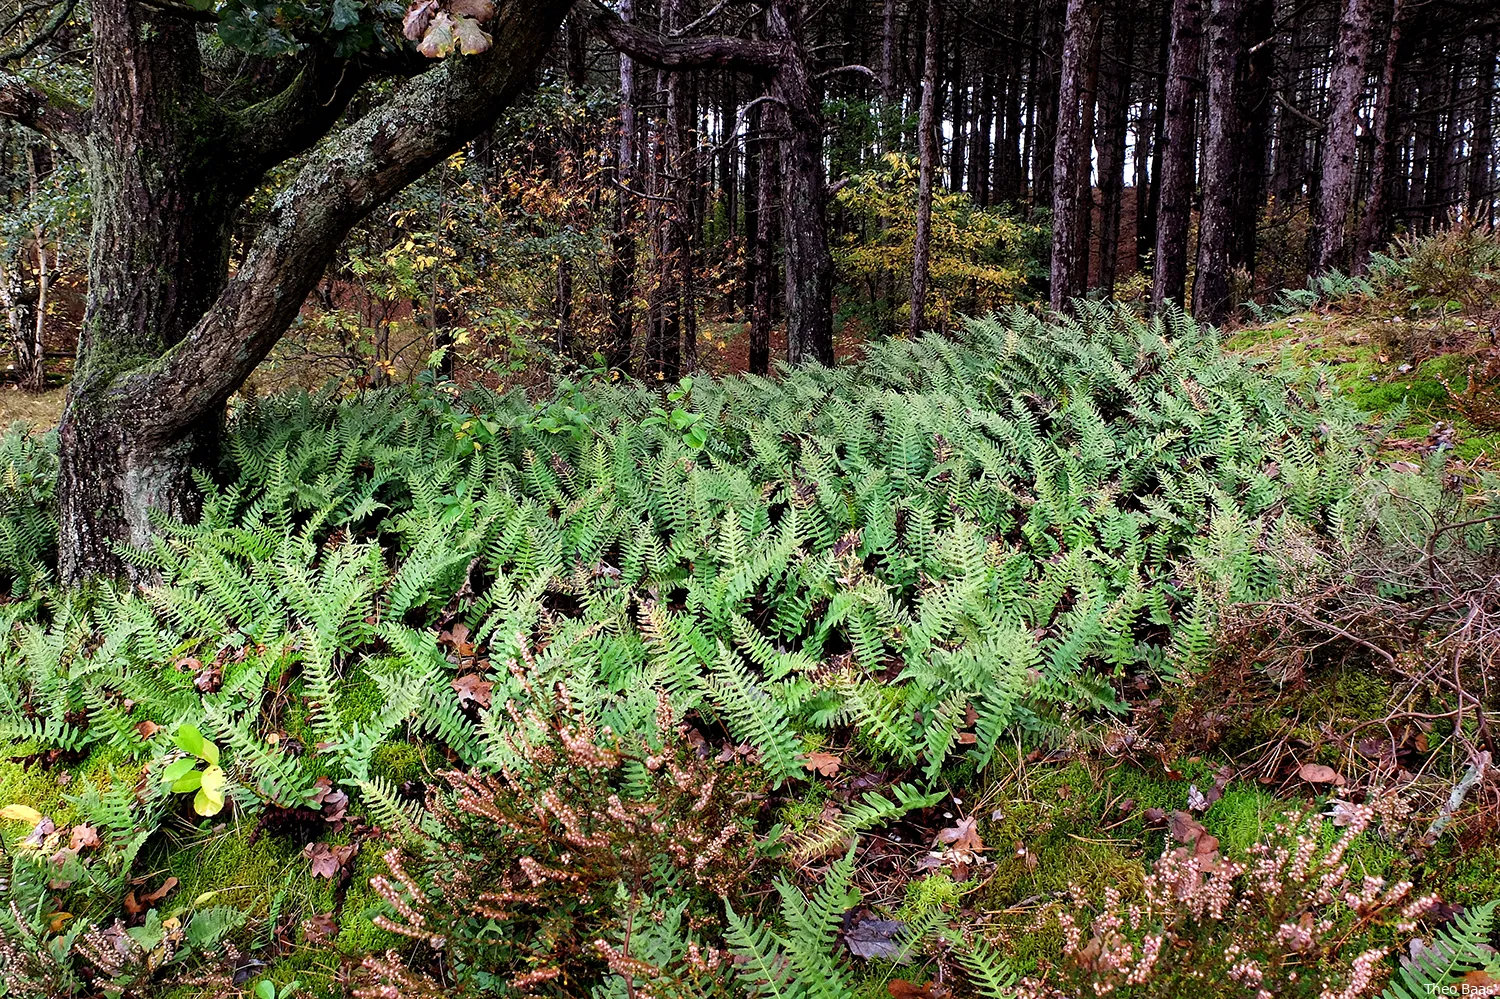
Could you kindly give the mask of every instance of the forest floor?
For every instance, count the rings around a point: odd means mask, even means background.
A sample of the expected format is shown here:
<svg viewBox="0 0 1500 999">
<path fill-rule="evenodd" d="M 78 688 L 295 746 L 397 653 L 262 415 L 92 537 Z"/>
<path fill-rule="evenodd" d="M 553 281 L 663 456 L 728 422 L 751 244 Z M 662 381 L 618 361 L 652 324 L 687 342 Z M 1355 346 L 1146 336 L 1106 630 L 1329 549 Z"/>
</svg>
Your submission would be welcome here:
<svg viewBox="0 0 1500 999">
<path fill-rule="evenodd" d="M 1423 691 L 1386 664 L 1366 640 L 1334 641 L 1285 630 L 1275 617 L 1227 622 L 1208 667 L 1170 680 L 1133 680 L 1117 719 L 1039 750 L 1001 749 L 982 772 L 966 762 L 944 767 L 935 786 L 943 798 L 863 835 L 856 877 L 862 904 L 844 918 L 847 931 L 877 917 L 917 925 L 939 909 L 963 928 L 1005 938 L 1012 968 L 1034 974 L 1056 959 L 1061 931 L 1037 929 L 1035 917 L 1072 890 L 1112 886 L 1128 895 L 1139 892 L 1166 844 L 1184 841 L 1179 816 L 1203 823 L 1227 856 L 1262 843 L 1290 811 L 1311 814 L 1331 801 L 1400 798 L 1407 826 L 1419 833 L 1436 818 L 1470 762 L 1456 740 L 1444 737 Z M 325 818 L 327 811 L 288 813 L 286 829 L 263 818 L 248 829 L 229 821 L 200 826 L 179 809 L 165 827 L 173 847 L 152 849 L 149 868 L 136 871 L 126 910 L 139 914 L 142 899 L 211 900 L 249 912 L 265 962 L 246 965 L 240 982 L 300 980 L 313 997 L 336 996 L 361 958 L 402 942 L 374 924 L 387 907 L 370 882 L 387 871 L 378 837 L 361 821 Z M 1500 464 L 1500 361 L 1486 334 L 1462 317 L 1415 324 L 1399 313 L 1354 302 L 1325 305 L 1234 331 L 1226 348 L 1272 369 L 1312 370 L 1366 414 L 1389 423 L 1380 460 L 1398 471 L 1450 450 L 1456 477 L 1483 475 Z M 1361 874 L 1414 882 L 1454 906 L 1475 906 L 1500 896 L 1500 802 L 1480 794 L 1443 836 L 1415 850 L 1385 837 L 1362 838 L 1348 856 Z M 808 761 L 816 780 L 773 799 L 789 840 L 808 839 L 866 792 L 921 777 L 911 768 L 883 762 L 864 733 L 845 731 L 845 741 L 821 741 Z M 107 748 L 77 767 L 40 764 L 35 756 L 0 762 L 0 804 L 24 802 L 64 826 L 82 820 L 70 795 L 79 784 L 108 787 L 136 770 Z M 369 758 L 369 771 L 392 788 L 421 788 L 448 759 L 416 737 L 385 742 Z M 859 995 L 930 998 L 948 994 L 904 965 L 875 959 L 858 961 Z M 0 391 L 0 425 L 19 418 L 41 429 L 56 421 L 63 391 L 36 398 Z M 742 362 L 745 332 L 737 323 L 704 331 L 706 364 Z M 449 625 L 440 642 L 461 661 L 464 638 Z M 826 867 L 831 851 L 803 858 L 803 874 Z M 1268 665 L 1295 656 L 1297 667 L 1278 677 Z M 197 658 L 184 657 L 176 671 L 206 669 Z M 844 342 L 840 357 L 863 354 L 862 344 Z M 184 986 L 175 996 L 204 994 Z"/>
</svg>

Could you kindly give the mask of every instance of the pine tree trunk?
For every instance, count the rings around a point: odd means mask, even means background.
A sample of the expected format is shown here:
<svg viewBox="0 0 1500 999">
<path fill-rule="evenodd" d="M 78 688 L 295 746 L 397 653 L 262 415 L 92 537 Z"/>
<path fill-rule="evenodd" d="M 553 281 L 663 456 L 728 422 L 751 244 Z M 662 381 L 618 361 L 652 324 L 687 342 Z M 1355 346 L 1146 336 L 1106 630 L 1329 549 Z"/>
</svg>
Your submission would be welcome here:
<svg viewBox="0 0 1500 999">
<path fill-rule="evenodd" d="M 1481 224 L 1488 223 L 1492 217 L 1495 192 L 1492 184 L 1494 143 L 1493 117 L 1496 77 L 1497 47 L 1500 35 L 1493 30 L 1487 38 L 1479 40 L 1479 69 L 1476 75 L 1472 135 L 1469 145 L 1469 167 L 1466 212 L 1473 219 Z"/>
<path fill-rule="evenodd" d="M 1355 270 L 1363 270 L 1368 264 L 1370 256 L 1388 235 L 1390 227 L 1388 216 L 1390 177 L 1395 151 L 1391 133 L 1392 107 L 1398 85 L 1398 63 L 1405 10 L 1403 0 L 1393 0 L 1391 19 L 1381 77 L 1373 114 L 1372 127 L 1375 143 L 1372 153 L 1368 195 L 1360 221 L 1359 237 L 1355 252 Z"/>
<path fill-rule="evenodd" d="M 228 399 L 286 331 L 353 225 L 477 134 L 523 89 L 558 28 L 569 4 L 559 0 L 505 8 L 493 26 L 496 50 L 403 83 L 393 97 L 329 135 L 364 77 L 346 63 L 312 61 L 282 98 L 233 113 L 203 86 L 198 27 L 179 13 L 127 0 L 94 0 L 90 5 L 93 57 L 92 104 L 83 123 L 65 135 L 87 167 L 92 225 L 88 262 L 89 293 L 79 337 L 78 357 L 59 431 L 60 578 L 71 585 L 97 574 L 138 575 L 118 554 L 120 544 L 146 545 L 157 517 L 192 519 L 200 503 L 191 470 L 211 462 Z M 306 160 L 269 207 L 233 275 L 228 268 L 232 221 L 271 167 L 306 151 Z"/>
<path fill-rule="evenodd" d="M 1231 241 L 1230 262 L 1233 267 L 1242 268 L 1253 278 L 1257 271 L 1258 229 L 1266 198 L 1270 116 L 1273 100 L 1272 85 L 1276 67 L 1276 52 L 1273 43 L 1275 0 L 1246 0 L 1244 40 L 1250 51 L 1242 61 L 1240 110 L 1242 126 L 1233 237 Z"/>
<path fill-rule="evenodd" d="M 967 155 L 967 131 L 968 87 L 965 75 L 964 45 L 962 35 L 957 35 L 954 42 L 953 55 L 950 61 L 948 75 L 952 98 L 952 111 L 953 131 L 949 154 L 949 189 L 956 192 L 963 190 Z M 954 20 L 958 23 L 958 15 L 955 11 Z"/>
<path fill-rule="evenodd" d="M 1208 103 L 1202 202 L 1192 312 L 1202 323 L 1221 324 L 1231 310 L 1231 247 L 1233 242 L 1238 180 L 1239 140 L 1242 134 L 1239 89 L 1241 63 L 1244 55 L 1243 32 L 1244 0 L 1211 0 L 1208 22 Z"/>
<path fill-rule="evenodd" d="M 831 366 L 834 362 L 832 316 L 833 260 L 828 240 L 827 187 L 822 150 L 823 121 L 820 96 L 815 92 L 802 39 L 800 7 L 788 0 L 774 0 L 767 11 L 767 39 L 790 53 L 772 80 L 772 92 L 783 107 L 778 116 L 787 124 L 781 148 L 782 219 L 787 274 L 786 303 L 788 358 L 792 364 L 815 361 Z"/>
<path fill-rule="evenodd" d="M 1049 174 L 1053 178 L 1051 278 L 1050 306 L 1055 311 L 1062 311 L 1085 290 L 1086 275 L 1079 275 L 1078 241 L 1081 235 L 1079 185 L 1082 134 L 1080 107 L 1084 54 L 1089 29 L 1088 0 L 1068 0 L 1059 79 L 1053 166 Z"/>
<path fill-rule="evenodd" d="M 1166 86 L 1162 159 L 1152 302 L 1154 310 L 1161 311 L 1169 302 L 1182 304 L 1185 290 L 1189 230 L 1194 190 L 1195 138 L 1195 93 L 1201 44 L 1202 0 L 1173 0 L 1171 45 Z"/>
<path fill-rule="evenodd" d="M 1096 0 L 1091 1 L 1087 13 L 1088 57 L 1081 91 L 1080 126 L 1078 139 L 1079 153 L 1076 164 L 1077 218 L 1078 231 L 1074 243 L 1078 295 L 1086 294 L 1090 286 L 1093 231 L 1095 205 L 1093 188 L 1094 140 L 1096 126 L 1101 56 L 1102 52 L 1101 7 Z"/>
<path fill-rule="evenodd" d="M 751 322 L 748 364 L 751 373 L 764 375 L 769 373 L 774 302 L 774 226 L 778 181 L 779 159 L 774 153 L 769 133 L 775 133 L 775 105 L 763 105 L 756 108 L 757 123 L 753 133 L 758 141 L 755 239 L 750 263 L 752 303 L 750 311 Z"/>
<path fill-rule="evenodd" d="M 1111 47 L 1113 55 L 1102 78 L 1099 101 L 1098 159 L 1101 208 L 1100 215 L 1098 285 L 1106 296 L 1113 296 L 1117 276 L 1128 126 L 1130 67 L 1134 46 L 1134 20 L 1123 4 L 1117 2 L 1112 17 Z"/>
<path fill-rule="evenodd" d="M 610 300 L 611 336 L 606 358 L 610 367 L 630 372 L 634 343 L 635 301 L 635 276 L 637 264 L 637 247 L 635 231 L 638 216 L 636 202 L 636 144 L 638 124 L 635 62 L 628 54 L 619 55 L 620 101 L 619 111 L 620 127 L 615 168 L 617 209 L 611 243 Z M 622 0 L 619 14 L 629 24 L 634 18 L 634 0 Z"/>
<path fill-rule="evenodd" d="M 932 205 L 938 147 L 936 112 L 937 66 L 939 53 L 941 0 L 928 0 L 919 127 L 920 150 L 918 199 L 910 305 L 910 333 L 914 338 L 928 329 L 926 310 L 928 292 Z"/>
<path fill-rule="evenodd" d="M 1364 86 L 1369 51 L 1374 0 L 1345 0 L 1329 83 L 1329 112 L 1323 148 L 1316 221 L 1312 231 L 1312 263 L 1315 274 L 1348 265 L 1348 221 L 1353 207 L 1358 148 L 1358 113 Z"/>
</svg>

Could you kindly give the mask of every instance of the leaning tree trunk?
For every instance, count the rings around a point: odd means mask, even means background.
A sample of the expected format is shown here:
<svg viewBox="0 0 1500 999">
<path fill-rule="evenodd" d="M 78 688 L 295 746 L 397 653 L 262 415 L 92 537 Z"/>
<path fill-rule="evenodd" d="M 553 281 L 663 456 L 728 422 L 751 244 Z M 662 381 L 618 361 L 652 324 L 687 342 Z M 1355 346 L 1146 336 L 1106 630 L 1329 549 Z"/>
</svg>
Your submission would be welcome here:
<svg viewBox="0 0 1500 999">
<path fill-rule="evenodd" d="M 1162 159 L 1152 302 L 1155 310 L 1160 311 L 1170 302 L 1182 303 L 1185 289 L 1188 236 L 1194 188 L 1194 94 L 1201 44 L 1201 0 L 1173 0 L 1171 44 L 1167 76 L 1162 144 Z"/>
<path fill-rule="evenodd" d="M 1345 0 L 1329 86 L 1329 113 L 1323 152 L 1316 221 L 1312 231 L 1311 258 L 1315 274 L 1348 264 L 1347 226 L 1353 204 L 1358 148 L 1359 107 L 1364 87 L 1373 15 L 1373 0 Z"/>
<path fill-rule="evenodd" d="M 1207 130 L 1199 240 L 1193 299 L 1193 314 L 1202 322 L 1221 324 L 1231 309 L 1231 251 L 1236 219 L 1239 142 L 1242 131 L 1239 94 L 1240 66 L 1244 53 L 1243 34 L 1244 0 L 1212 0 L 1209 18 L 1208 95 Z"/>
<path fill-rule="evenodd" d="M 83 163 L 90 182 L 93 225 L 88 264 L 89 289 L 75 371 L 59 432 L 60 577 L 73 584 L 97 574 L 132 575 L 119 548 L 148 542 L 157 517 L 192 518 L 198 499 L 190 470 L 210 457 L 227 401 L 286 331 L 352 226 L 485 128 L 527 85 L 571 3 L 561 0 L 506 6 L 491 27 L 498 44 L 485 55 L 448 60 L 397 85 L 388 100 L 329 135 L 368 72 L 329 53 L 310 52 L 292 83 L 275 99 L 232 111 L 203 88 L 196 22 L 176 11 L 125 0 L 95 0 L 91 5 L 94 64 L 91 108 L 81 108 L 0 72 L 0 113 L 50 137 Z M 233 275 L 229 271 L 230 222 L 270 169 L 325 139 L 271 205 Z"/>
</svg>

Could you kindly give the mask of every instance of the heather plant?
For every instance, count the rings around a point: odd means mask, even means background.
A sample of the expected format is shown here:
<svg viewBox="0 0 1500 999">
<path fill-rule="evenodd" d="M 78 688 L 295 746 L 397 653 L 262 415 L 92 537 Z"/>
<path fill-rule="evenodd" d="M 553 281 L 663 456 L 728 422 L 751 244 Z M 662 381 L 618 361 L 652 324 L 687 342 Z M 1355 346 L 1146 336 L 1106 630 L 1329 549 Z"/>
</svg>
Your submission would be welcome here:
<svg viewBox="0 0 1500 999">
<path fill-rule="evenodd" d="M 1112 885 L 1092 901 L 1081 885 L 1071 889 L 1069 900 L 1045 909 L 1029 929 L 1057 933 L 1062 946 L 1055 960 L 1024 981 L 1021 994 L 1036 999 L 1087 994 L 1143 998 L 1195 995 L 1353 999 L 1378 993 L 1397 963 L 1391 957 L 1417 935 L 1419 925 L 1440 905 L 1437 896 L 1417 892 L 1409 880 L 1392 880 L 1368 871 L 1356 854 L 1374 825 L 1392 833 L 1402 825 L 1394 797 L 1385 797 L 1366 805 L 1335 800 L 1328 814 L 1305 812 L 1282 816 L 1269 837 L 1235 858 L 1220 853 L 1218 840 L 1185 811 L 1171 817 L 1172 846 L 1152 865 L 1138 896 L 1128 896 Z"/>
<path fill-rule="evenodd" d="M 364 961 L 372 983 L 354 992 L 365 999 L 390 996 L 531 994 L 577 996 L 593 987 L 596 995 L 718 995 L 728 981 L 728 954 L 718 948 L 721 898 L 741 893 L 761 856 L 754 828 L 766 777 L 754 767 L 699 754 L 680 728 L 665 694 L 659 698 L 654 727 L 629 735 L 597 727 L 574 707 L 561 687 L 553 711 L 508 705 L 514 756 L 498 773 L 446 771 L 427 795 L 427 814 L 409 819 L 405 844 L 386 853 L 388 872 L 371 883 L 392 912 L 374 920 L 381 929 L 425 943 L 428 956 L 408 965 L 393 952 Z"/>
</svg>

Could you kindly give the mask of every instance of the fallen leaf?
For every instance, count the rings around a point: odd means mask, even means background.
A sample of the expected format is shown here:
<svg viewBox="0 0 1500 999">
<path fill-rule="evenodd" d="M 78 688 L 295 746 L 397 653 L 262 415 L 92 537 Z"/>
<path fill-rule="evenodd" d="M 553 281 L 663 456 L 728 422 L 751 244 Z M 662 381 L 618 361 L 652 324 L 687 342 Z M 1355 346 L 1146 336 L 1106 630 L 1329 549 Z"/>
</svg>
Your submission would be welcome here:
<svg viewBox="0 0 1500 999">
<path fill-rule="evenodd" d="M 141 897 L 141 901 L 148 904 L 162 900 L 171 891 L 179 884 L 179 879 L 175 877 L 168 877 L 158 889 Z"/>
<path fill-rule="evenodd" d="M 56 831 L 56 825 L 50 817 L 42 817 L 36 824 L 31 833 L 21 840 L 21 844 L 38 848 L 42 847 L 46 839 Z"/>
<path fill-rule="evenodd" d="M 73 914 L 64 911 L 60 911 L 52 914 L 49 920 L 48 925 L 49 932 L 56 933 L 60 933 L 68 920 L 73 918 Z"/>
<path fill-rule="evenodd" d="M 79 824 L 72 828 L 70 838 L 70 849 L 77 851 L 87 847 L 96 847 L 101 843 L 95 828 L 86 824 Z"/>
<path fill-rule="evenodd" d="M 337 936 L 339 930 L 339 926 L 332 912 L 312 916 L 302 921 L 300 928 L 306 942 L 310 944 L 317 944 Z"/>
<path fill-rule="evenodd" d="M 1195 855 L 1207 856 L 1216 852 L 1219 845 L 1217 838 L 1208 833 L 1205 827 L 1186 811 L 1177 810 L 1172 813 L 1168 824 L 1170 833 L 1174 839 L 1181 843 L 1193 846 Z"/>
<path fill-rule="evenodd" d="M 138 723 L 135 727 L 137 732 L 143 740 L 149 740 L 162 728 L 157 723 L 148 720 Z"/>
<path fill-rule="evenodd" d="M 887 990 L 892 999 L 935 999 L 936 994 L 933 990 L 933 985 L 930 981 L 919 986 L 902 979 L 894 979 L 888 983 Z"/>
<path fill-rule="evenodd" d="M 21 804 L 12 804 L 0 809 L 0 819 L 24 822 L 34 825 L 41 822 L 43 818 L 42 814 L 34 808 Z"/>
<path fill-rule="evenodd" d="M 934 845 L 943 844 L 952 846 L 954 850 L 977 853 L 984 851 L 984 844 L 977 831 L 977 818 L 971 817 L 959 820 L 956 826 L 943 829 L 938 832 L 934 840 Z"/>
<path fill-rule="evenodd" d="M 458 695 L 460 706 L 472 704 L 482 708 L 487 708 L 491 707 L 492 690 L 495 684 L 485 680 L 477 674 L 469 674 L 451 681 L 451 686 Z"/>
<path fill-rule="evenodd" d="M 833 777 L 838 771 L 842 760 L 839 755 L 822 751 L 816 751 L 809 754 L 804 761 L 804 767 L 826 777 Z"/>
<path fill-rule="evenodd" d="M 844 935 L 844 942 L 852 955 L 866 959 L 877 959 L 900 960 L 905 957 L 906 948 L 900 938 L 907 928 L 906 924 L 899 920 L 865 918 L 854 924 Z"/>
<path fill-rule="evenodd" d="M 1165 822 L 1167 818 L 1167 814 L 1165 810 L 1157 807 L 1152 807 L 1144 810 L 1142 814 L 1143 820 L 1149 825 L 1159 825 Z"/>
<path fill-rule="evenodd" d="M 1298 776 L 1302 779 L 1311 783 L 1326 783 L 1341 784 L 1345 783 L 1345 778 L 1332 768 L 1325 765 L 1313 763 L 1307 763 L 1299 767 Z"/>
<path fill-rule="evenodd" d="M 357 845 L 353 844 L 335 846 L 331 847 L 324 843 L 310 843 L 304 849 L 304 855 L 310 860 L 312 876 L 333 880 L 338 877 L 357 851 Z"/>
</svg>

